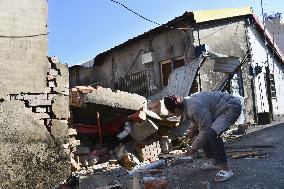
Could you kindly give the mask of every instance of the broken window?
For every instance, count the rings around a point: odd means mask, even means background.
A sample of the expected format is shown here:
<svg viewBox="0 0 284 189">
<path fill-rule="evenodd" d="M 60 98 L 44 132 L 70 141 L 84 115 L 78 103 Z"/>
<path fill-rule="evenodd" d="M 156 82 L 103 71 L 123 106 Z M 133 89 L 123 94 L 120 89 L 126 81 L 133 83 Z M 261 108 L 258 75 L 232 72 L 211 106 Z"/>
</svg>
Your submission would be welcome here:
<svg viewBox="0 0 284 189">
<path fill-rule="evenodd" d="M 160 63 L 161 67 L 161 75 L 162 87 L 166 86 L 168 85 L 168 81 L 169 77 L 173 70 L 174 70 L 180 67 L 184 66 L 184 58 L 182 57 L 178 57 L 176 58 L 175 58 L 163 61 Z"/>
</svg>

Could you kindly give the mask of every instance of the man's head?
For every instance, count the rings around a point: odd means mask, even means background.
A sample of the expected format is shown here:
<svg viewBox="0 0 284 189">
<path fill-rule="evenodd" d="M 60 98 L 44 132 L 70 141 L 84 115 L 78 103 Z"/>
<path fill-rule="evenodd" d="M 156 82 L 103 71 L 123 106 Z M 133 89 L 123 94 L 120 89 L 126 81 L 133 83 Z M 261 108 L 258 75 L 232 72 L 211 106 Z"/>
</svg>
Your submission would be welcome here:
<svg viewBox="0 0 284 189">
<path fill-rule="evenodd" d="M 164 98 L 164 103 L 167 110 L 172 114 L 176 116 L 180 116 L 182 114 L 183 108 L 182 101 L 183 103 L 183 98 L 175 95 L 169 95 Z"/>
</svg>

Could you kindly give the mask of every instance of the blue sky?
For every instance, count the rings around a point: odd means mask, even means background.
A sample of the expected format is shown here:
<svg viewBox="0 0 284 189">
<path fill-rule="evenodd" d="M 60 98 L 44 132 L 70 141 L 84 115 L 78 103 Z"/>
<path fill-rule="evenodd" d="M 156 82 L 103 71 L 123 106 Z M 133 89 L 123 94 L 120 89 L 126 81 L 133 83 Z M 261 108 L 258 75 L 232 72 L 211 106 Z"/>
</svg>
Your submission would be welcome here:
<svg viewBox="0 0 284 189">
<path fill-rule="evenodd" d="M 81 63 L 94 57 L 98 54 L 107 50 L 114 46 L 124 42 L 131 38 L 143 33 L 157 26 L 140 18 L 117 4 L 107 0 L 48 0 L 49 11 L 48 14 L 48 27 L 49 33 L 48 38 L 49 56 L 58 56 L 62 63 L 67 63 L 69 66 Z M 261 13 L 261 5 L 260 0 L 170 0 L 116 0 L 144 16 L 158 23 L 163 24 L 177 16 L 181 15 L 186 11 L 212 9 L 251 6 L 259 16 Z M 284 13 L 284 0 L 263 0 L 264 12 L 270 14 L 278 12 Z"/>
</svg>

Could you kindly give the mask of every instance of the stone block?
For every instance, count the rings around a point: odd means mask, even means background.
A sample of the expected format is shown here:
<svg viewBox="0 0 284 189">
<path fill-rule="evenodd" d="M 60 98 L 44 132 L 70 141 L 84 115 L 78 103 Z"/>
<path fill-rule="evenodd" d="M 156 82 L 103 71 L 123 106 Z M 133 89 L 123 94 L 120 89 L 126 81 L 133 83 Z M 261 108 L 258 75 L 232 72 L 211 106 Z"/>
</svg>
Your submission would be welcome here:
<svg viewBox="0 0 284 189">
<path fill-rule="evenodd" d="M 68 125 L 64 122 L 59 120 L 53 119 L 51 121 L 51 133 L 57 141 L 61 143 L 62 144 L 66 143 L 68 140 L 68 134 L 67 136 L 68 130 Z"/>
<path fill-rule="evenodd" d="M 144 121 L 139 123 L 136 123 L 132 125 L 130 134 L 135 140 L 139 142 L 144 140 L 148 137 L 154 133 L 158 131 L 158 127 L 150 120 L 148 119 Z"/>
<path fill-rule="evenodd" d="M 67 96 L 62 95 L 58 95 L 53 98 L 52 111 L 55 117 L 55 118 L 62 119 L 66 119 L 70 117 L 69 104 L 69 97 Z"/>
</svg>

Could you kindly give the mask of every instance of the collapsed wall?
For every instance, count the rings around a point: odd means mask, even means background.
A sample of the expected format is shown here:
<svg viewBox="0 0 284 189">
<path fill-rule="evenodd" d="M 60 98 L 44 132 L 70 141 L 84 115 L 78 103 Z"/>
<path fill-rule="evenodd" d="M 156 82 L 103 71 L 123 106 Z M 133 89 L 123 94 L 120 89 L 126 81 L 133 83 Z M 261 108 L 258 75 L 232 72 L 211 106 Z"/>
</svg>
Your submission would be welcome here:
<svg viewBox="0 0 284 189">
<path fill-rule="evenodd" d="M 68 69 L 66 65 L 50 62 L 50 69 L 46 76 L 48 85 L 42 93 L 27 93 L 9 94 L 5 100 L 0 103 L 0 132 L 1 136 L 0 143 L 1 155 L 0 155 L 2 171 L 0 172 L 1 188 L 50 188 L 67 178 L 70 174 L 70 161 L 69 156 L 63 151 L 63 144 L 67 142 L 67 128 L 68 130 L 67 120 L 69 117 L 69 104 L 68 89 L 66 85 L 68 81 L 68 74 L 66 74 Z"/>
<path fill-rule="evenodd" d="M 1 169 L 0 174 L 0 188 L 52 188 L 70 175 L 70 169 L 69 158 L 63 150 L 63 144 L 66 140 L 68 126 L 66 121 L 69 117 L 68 78 L 68 70 L 67 65 L 61 64 L 57 58 L 47 58 L 47 0 L 28 0 L 24 2 L 19 0 L 1 2 L 0 11 L 0 22 L 2 27 L 0 29 L 0 44 L 1 48 L 0 53 L 0 124 L 0 165 Z"/>
</svg>

